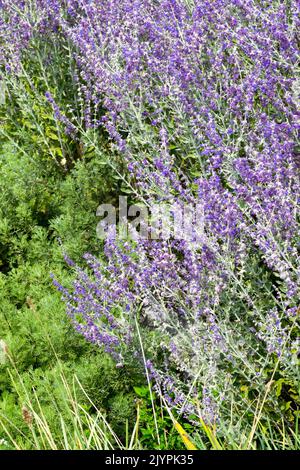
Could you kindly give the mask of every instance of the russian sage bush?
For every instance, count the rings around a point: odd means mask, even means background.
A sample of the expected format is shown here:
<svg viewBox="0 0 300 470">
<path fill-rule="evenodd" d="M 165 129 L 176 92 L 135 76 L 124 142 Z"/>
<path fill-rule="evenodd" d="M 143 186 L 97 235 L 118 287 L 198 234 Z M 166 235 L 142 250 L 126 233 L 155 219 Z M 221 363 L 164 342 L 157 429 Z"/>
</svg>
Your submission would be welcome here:
<svg viewBox="0 0 300 470">
<path fill-rule="evenodd" d="M 284 418 L 289 426 L 296 417 L 299 395 L 297 391 L 299 340 L 299 81 L 299 2 L 241 0 L 117 0 L 68 0 L 64 2 L 36 2 L 37 9 L 48 8 L 48 26 L 65 38 L 76 65 L 75 79 L 83 118 L 80 123 L 74 112 L 72 125 L 83 139 L 93 138 L 93 145 L 97 146 L 97 132 L 104 128 L 112 142 L 111 168 L 117 169 L 120 159 L 126 166 L 121 176 L 133 200 L 148 205 L 155 203 L 175 204 L 179 211 L 187 204 L 201 208 L 204 231 L 200 234 L 193 227 L 191 239 L 117 240 L 111 232 L 104 248 L 105 261 L 86 253 L 87 270 L 76 267 L 77 276 L 73 291 L 68 291 L 54 281 L 63 292 L 69 315 L 78 331 L 89 341 L 101 346 L 115 358 L 120 368 L 133 359 L 138 364 L 144 363 L 148 378 L 172 408 L 196 424 L 202 421 L 216 426 L 220 434 L 233 426 L 241 442 L 250 431 L 254 434 L 260 418 L 272 416 L 275 428 Z M 20 63 L 18 39 L 28 27 L 23 25 L 12 49 L 2 51 L 16 64 Z M 281 400 L 282 383 L 289 404 Z M 44 34 L 44 29 L 33 27 L 35 34 Z M 47 94 L 55 110 L 56 99 Z"/>
</svg>

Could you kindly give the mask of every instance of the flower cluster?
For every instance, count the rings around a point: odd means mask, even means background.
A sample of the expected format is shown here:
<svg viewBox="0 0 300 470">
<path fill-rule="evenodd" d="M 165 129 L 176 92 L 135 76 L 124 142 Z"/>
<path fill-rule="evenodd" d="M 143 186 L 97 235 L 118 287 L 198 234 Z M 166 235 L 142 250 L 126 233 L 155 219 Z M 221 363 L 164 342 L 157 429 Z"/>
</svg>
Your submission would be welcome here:
<svg viewBox="0 0 300 470">
<path fill-rule="evenodd" d="M 297 0 L 287 2 L 260 0 L 102 0 L 74 0 L 44 2 L 36 0 L 36 12 L 47 10 L 47 28 L 67 38 L 77 67 L 77 84 L 85 122 L 80 132 L 105 128 L 115 149 L 111 160 L 122 158 L 127 168 L 124 177 L 135 198 L 147 204 L 159 202 L 202 205 L 205 231 L 201 245 L 185 240 L 129 240 L 119 242 L 110 234 L 105 245 L 105 262 L 86 254 L 87 271 L 78 268 L 73 293 L 62 288 L 69 315 L 78 331 L 88 340 L 104 348 L 123 364 L 129 351 L 137 361 L 144 359 L 139 346 L 140 329 L 146 346 L 148 372 L 167 402 L 191 418 L 200 415 L 208 422 L 215 422 L 233 400 L 238 403 L 239 389 L 235 384 L 256 384 L 258 390 L 264 390 L 267 365 L 275 363 L 284 370 L 294 368 L 298 345 L 297 339 L 300 278 L 299 227 L 300 188 L 299 173 L 299 46 L 300 6 Z M 1 32 L 6 45 L 13 31 L 17 31 L 12 58 L 16 63 L 21 60 L 19 42 L 30 41 L 30 33 L 45 35 L 46 26 L 34 26 L 23 2 L 18 2 L 23 15 L 27 12 L 28 23 L 16 26 L 16 15 L 6 2 L 1 2 L 13 22 Z"/>
<path fill-rule="evenodd" d="M 201 203 L 204 210 L 205 241 L 200 248 L 184 241 L 142 242 L 120 246 L 108 239 L 106 249 L 109 287 L 99 279 L 95 285 L 106 291 L 96 293 L 93 301 L 115 313 L 116 305 L 123 311 L 121 327 L 92 320 L 97 309 L 89 307 L 88 320 L 110 332 L 112 339 L 119 327 L 119 341 L 125 341 L 124 323 L 134 338 L 133 316 L 139 312 L 140 323 L 160 332 L 162 347 L 165 351 L 165 371 L 176 370 L 176 378 L 182 385 L 198 383 L 204 410 L 223 396 L 229 379 L 225 379 L 224 364 L 239 362 L 247 367 L 247 379 L 255 381 L 264 353 L 290 358 L 295 350 L 295 328 L 284 312 L 299 302 L 299 161 L 298 157 L 299 117 L 294 89 L 297 78 L 299 3 L 215 0 L 188 2 L 181 0 L 138 0 L 133 2 L 124 1 L 80 2 L 80 10 L 74 9 L 72 24 L 62 20 L 62 29 L 76 47 L 76 58 L 83 82 L 82 89 L 86 103 L 105 107 L 107 113 L 100 121 L 87 121 L 85 125 L 104 125 L 128 166 L 130 179 L 141 199 L 185 203 Z M 253 255 L 258 255 L 269 276 L 276 275 L 277 281 L 271 281 L 271 292 L 265 287 L 266 305 L 262 306 L 250 289 L 248 264 Z M 108 291 L 115 298 L 111 307 L 106 303 Z M 244 310 L 236 312 L 238 300 L 244 304 Z M 273 326 L 276 307 L 282 311 Z M 284 355 L 279 352 L 280 346 L 286 350 Z M 189 393 L 191 403 L 196 394 Z M 85 295 L 81 306 L 86 307 Z"/>
<path fill-rule="evenodd" d="M 34 0 L 30 2 L 22 0 L 16 0 L 12 1 L 6 0 L 1 0 L 0 5 L 0 63 L 6 71 L 16 73 L 20 71 L 20 67 L 22 63 L 22 52 L 27 49 L 30 45 L 32 38 L 46 35 L 52 32 L 54 33 L 58 31 L 59 27 L 60 10 L 62 2 L 58 0 Z"/>
</svg>

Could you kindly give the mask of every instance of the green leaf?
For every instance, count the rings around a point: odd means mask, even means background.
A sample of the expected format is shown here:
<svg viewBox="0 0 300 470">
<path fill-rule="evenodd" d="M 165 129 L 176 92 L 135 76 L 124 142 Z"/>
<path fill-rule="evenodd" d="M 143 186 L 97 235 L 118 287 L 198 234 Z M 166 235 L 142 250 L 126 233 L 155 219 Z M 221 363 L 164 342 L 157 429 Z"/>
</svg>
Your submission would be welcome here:
<svg viewBox="0 0 300 470">
<path fill-rule="evenodd" d="M 137 395 L 144 398 L 148 396 L 149 392 L 148 388 L 146 387 L 134 387 L 134 390 Z"/>
</svg>

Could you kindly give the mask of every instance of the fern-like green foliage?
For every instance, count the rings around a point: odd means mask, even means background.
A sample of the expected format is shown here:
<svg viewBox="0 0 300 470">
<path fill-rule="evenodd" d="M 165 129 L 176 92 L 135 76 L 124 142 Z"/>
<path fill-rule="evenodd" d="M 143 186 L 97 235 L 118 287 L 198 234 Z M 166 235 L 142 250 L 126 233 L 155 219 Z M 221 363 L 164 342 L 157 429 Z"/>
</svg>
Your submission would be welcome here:
<svg viewBox="0 0 300 470">
<path fill-rule="evenodd" d="M 108 419 L 121 435 L 125 435 L 126 420 L 132 422 L 135 411 L 132 374 L 116 367 L 112 360 L 96 348 L 88 344 L 75 332 L 66 315 L 60 294 L 51 283 L 50 272 L 54 273 L 67 285 L 71 283 L 72 273 L 66 267 L 63 257 L 63 249 L 79 262 L 83 253 L 88 250 L 98 254 L 102 243 L 96 238 L 96 208 L 106 196 L 112 197 L 115 180 L 111 179 L 107 168 L 91 153 L 85 159 L 77 161 L 69 171 L 65 172 L 52 160 L 41 160 L 37 154 L 24 153 L 7 141 L 2 143 L 0 158 L 0 285 L 1 292 L 0 319 L 1 360 L 0 365 L 0 414 L 11 435 L 20 446 L 30 447 L 29 430 L 22 416 L 22 406 L 29 398 L 33 405 L 39 402 L 48 421 L 52 423 L 52 432 L 59 443 L 62 426 L 57 417 L 65 413 L 65 396 L 59 380 L 61 371 L 68 379 L 76 375 L 83 385 L 89 397 L 97 407 L 103 410 Z M 78 400 L 92 415 L 95 411 L 86 397 L 78 392 Z M 0 440 L 8 438 L 0 425 Z M 69 419 L 65 415 L 66 425 Z"/>
</svg>

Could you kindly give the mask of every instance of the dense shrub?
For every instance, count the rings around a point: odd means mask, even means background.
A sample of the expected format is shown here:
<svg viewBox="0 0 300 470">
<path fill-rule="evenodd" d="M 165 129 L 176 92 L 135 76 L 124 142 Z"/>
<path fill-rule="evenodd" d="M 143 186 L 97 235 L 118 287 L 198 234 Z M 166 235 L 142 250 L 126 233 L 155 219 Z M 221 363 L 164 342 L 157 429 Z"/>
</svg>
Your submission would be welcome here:
<svg viewBox="0 0 300 470">
<path fill-rule="evenodd" d="M 29 397 L 33 406 L 38 410 L 37 401 L 42 406 L 44 415 L 51 425 L 52 433 L 57 444 L 61 441 L 60 415 L 71 425 L 66 406 L 66 392 L 61 381 L 61 373 L 71 385 L 75 374 L 96 407 L 103 410 L 113 427 L 121 434 L 125 433 L 126 420 L 133 421 L 132 416 L 135 412 L 135 404 L 132 399 L 134 376 L 117 369 L 109 358 L 83 341 L 73 329 L 65 315 L 63 305 L 50 277 L 51 272 L 59 273 L 66 284 L 70 284 L 72 276 L 65 267 L 61 245 L 61 241 L 75 259 L 79 260 L 83 251 L 88 250 L 98 252 L 101 246 L 93 228 L 97 225 L 96 209 L 103 195 L 113 191 L 113 182 L 109 183 L 108 174 L 103 166 L 94 161 L 90 154 L 88 162 L 77 162 L 73 170 L 67 174 L 59 170 L 54 162 L 41 161 L 37 158 L 17 151 L 13 145 L 7 144 L 2 146 L 0 175 L 1 196 L 0 205 L 1 222 L 0 237 L 1 250 L 0 257 L 1 264 L 0 283 L 1 292 L 0 315 L 0 419 L 0 439 L 8 439 L 2 427 L 3 422 L 19 445 L 31 448 L 28 427 L 22 416 L 22 407 Z M 78 402 L 92 414 L 96 411 L 79 388 L 77 394 Z M 121 415 L 115 411 L 125 403 L 127 404 Z M 3 357 L 3 343 L 7 349 L 7 355 Z M 110 188 L 105 192 L 106 184 Z"/>
<path fill-rule="evenodd" d="M 212 425 L 218 423 L 220 436 L 231 423 L 240 440 L 256 429 L 255 416 L 262 405 L 266 413 L 271 409 L 274 426 L 280 426 L 283 411 L 289 425 L 296 419 L 299 402 L 297 395 L 298 315 L 299 295 L 299 170 L 296 155 L 298 142 L 297 103 L 294 91 L 297 69 L 297 38 L 295 33 L 299 19 L 296 1 L 284 6 L 281 2 L 182 2 L 130 2 L 126 1 L 100 5 L 96 2 L 81 3 L 83 11 L 74 12 L 71 25 L 62 19 L 62 27 L 77 49 L 75 57 L 84 77 L 86 101 L 106 107 L 107 112 L 102 121 L 127 163 L 131 177 L 127 179 L 143 202 L 155 201 L 176 202 L 181 209 L 185 203 L 201 204 L 204 210 L 204 238 L 201 245 L 184 240 L 123 242 L 108 239 L 105 250 L 107 263 L 102 263 L 87 255 L 86 259 L 93 272 L 92 277 L 79 270 L 73 294 L 64 291 L 69 313 L 78 330 L 90 341 L 101 345 L 122 363 L 133 354 L 142 361 L 136 328 L 139 322 L 145 344 L 148 373 L 169 404 L 194 422 L 200 417 Z M 270 383 L 286 383 L 284 389 L 268 388 Z M 86 125 L 97 126 L 99 121 L 89 120 Z"/>
<path fill-rule="evenodd" d="M 46 264 L 67 305 L 67 313 L 77 332 L 112 356 L 119 370 L 135 371 L 139 381 L 144 371 L 150 389 L 175 414 L 189 422 L 196 440 L 202 443 L 198 428 L 211 429 L 226 447 L 264 447 L 260 434 L 271 440 L 270 448 L 280 447 L 284 431 L 292 440 L 299 416 L 299 193 L 299 37 L 299 5 L 297 1 L 219 0 L 139 0 L 135 1 L 35 0 L 30 7 L 24 2 L 3 0 L 0 55 L 3 78 L 12 101 L 2 131 L 4 141 L 31 156 L 44 176 L 44 192 L 34 188 L 34 194 L 11 215 L 20 231 L 10 242 L 8 221 L 1 225 L 1 246 L 10 248 L 2 263 L 8 279 L 24 270 L 26 255 L 32 267 L 30 244 L 54 247 L 56 264 Z M 119 194 L 128 194 L 130 201 L 150 206 L 165 203 L 179 213 L 188 205 L 198 210 L 181 237 L 142 239 L 132 233 L 119 241 L 111 231 L 100 255 L 97 251 L 95 210 L 99 202 L 115 203 Z M 66 278 L 52 238 L 57 234 L 62 239 L 71 271 Z M 121 416 L 120 408 L 130 409 L 131 395 L 121 396 L 111 408 L 113 416 Z M 19 165 L 11 157 L 3 171 L 19 172 Z M 86 269 L 79 259 L 85 252 Z M 18 184 L 16 198 L 25 188 Z M 19 125 L 28 130 L 20 136 Z M 13 198 L 8 187 L 6 199 Z M 194 222 L 202 218 L 201 228 Z M 31 219 L 39 226 L 32 229 Z"/>
</svg>

